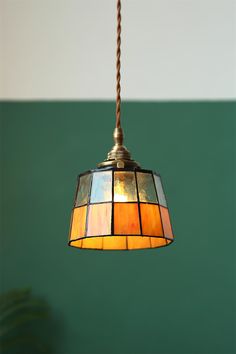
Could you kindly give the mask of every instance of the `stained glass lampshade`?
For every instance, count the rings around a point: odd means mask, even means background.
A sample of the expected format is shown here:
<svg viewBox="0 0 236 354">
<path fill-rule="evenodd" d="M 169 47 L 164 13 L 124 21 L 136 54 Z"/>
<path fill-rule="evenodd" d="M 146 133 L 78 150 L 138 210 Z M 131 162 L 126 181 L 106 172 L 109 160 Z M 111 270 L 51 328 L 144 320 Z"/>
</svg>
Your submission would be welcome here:
<svg viewBox="0 0 236 354">
<path fill-rule="evenodd" d="M 173 241 L 173 234 L 169 214 L 160 176 L 152 171 L 142 169 L 135 167 L 126 168 L 108 167 L 96 169 L 82 174 L 78 177 L 78 183 L 72 215 L 69 242 L 70 246 L 87 249 L 112 250 L 130 250 L 148 248 L 155 248 L 165 246 L 169 244 Z"/>
</svg>

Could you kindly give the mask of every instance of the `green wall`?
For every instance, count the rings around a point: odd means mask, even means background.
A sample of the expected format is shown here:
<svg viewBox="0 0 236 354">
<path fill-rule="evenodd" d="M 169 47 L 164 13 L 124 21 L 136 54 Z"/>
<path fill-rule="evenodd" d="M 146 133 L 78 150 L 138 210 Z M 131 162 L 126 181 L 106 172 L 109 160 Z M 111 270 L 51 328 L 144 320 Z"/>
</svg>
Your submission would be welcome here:
<svg viewBox="0 0 236 354">
<path fill-rule="evenodd" d="M 74 195 L 77 174 L 93 167 L 105 157 L 112 144 L 112 133 L 114 125 L 114 102 L 1 102 L 2 148 L 2 178 L 3 221 L 1 267 L 2 291 L 18 287 L 32 286 L 34 293 L 47 299 L 52 307 L 54 322 L 50 334 L 54 339 L 54 353 L 60 354 L 235 354 L 235 231 L 233 223 L 235 216 L 234 204 L 235 200 L 235 102 L 183 102 L 147 103 L 129 102 L 123 104 L 123 123 L 126 135 L 126 144 L 135 159 L 145 168 L 153 169 L 161 173 L 169 204 L 176 240 L 171 246 L 155 250 L 124 252 L 81 251 L 67 246 L 70 212 Z"/>
</svg>

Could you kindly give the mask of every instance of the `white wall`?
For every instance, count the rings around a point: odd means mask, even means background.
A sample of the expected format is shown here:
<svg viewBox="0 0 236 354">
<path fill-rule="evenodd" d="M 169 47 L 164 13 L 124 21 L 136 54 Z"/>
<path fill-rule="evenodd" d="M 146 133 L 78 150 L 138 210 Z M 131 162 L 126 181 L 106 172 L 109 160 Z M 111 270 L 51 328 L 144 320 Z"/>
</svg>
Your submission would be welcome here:
<svg viewBox="0 0 236 354">
<path fill-rule="evenodd" d="M 115 52 L 116 0 L 1 0 L 1 44 L 0 48 L 1 88 L 0 98 L 5 99 L 113 99 L 115 95 Z M 127 99 L 231 99 L 236 97 L 236 0 L 123 0 L 122 7 L 123 18 L 122 35 L 122 96 Z"/>
</svg>

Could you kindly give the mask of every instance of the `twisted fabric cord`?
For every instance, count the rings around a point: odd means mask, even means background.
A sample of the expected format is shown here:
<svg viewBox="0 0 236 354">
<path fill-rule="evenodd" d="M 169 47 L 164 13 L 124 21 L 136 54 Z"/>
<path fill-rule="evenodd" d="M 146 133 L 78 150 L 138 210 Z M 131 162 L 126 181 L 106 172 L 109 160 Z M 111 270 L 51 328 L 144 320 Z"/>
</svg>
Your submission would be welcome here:
<svg viewBox="0 0 236 354">
<path fill-rule="evenodd" d="M 120 120 L 121 110 L 121 95 L 120 97 L 121 90 L 120 81 L 121 77 L 120 73 L 121 63 L 120 57 L 121 57 L 121 11 L 121 0 L 117 0 L 117 42 L 116 61 L 116 94 L 117 92 L 116 101 L 116 127 L 120 129 L 121 124 Z"/>
</svg>

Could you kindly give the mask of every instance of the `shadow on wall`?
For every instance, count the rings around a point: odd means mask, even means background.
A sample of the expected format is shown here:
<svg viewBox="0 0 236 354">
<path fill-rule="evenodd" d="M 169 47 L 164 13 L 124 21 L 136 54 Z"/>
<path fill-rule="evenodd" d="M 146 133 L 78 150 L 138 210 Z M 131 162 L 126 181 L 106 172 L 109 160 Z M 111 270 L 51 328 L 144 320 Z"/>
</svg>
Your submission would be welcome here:
<svg viewBox="0 0 236 354">
<path fill-rule="evenodd" d="M 16 289 L 0 295 L 0 352 L 4 354 L 33 353 L 37 354 L 42 353 L 52 354 L 58 352 L 58 339 L 62 337 L 63 330 L 61 321 L 57 319 L 53 315 L 49 305 L 46 301 L 33 295 L 31 289 Z M 58 334 L 56 339 L 54 333 Z"/>
</svg>

